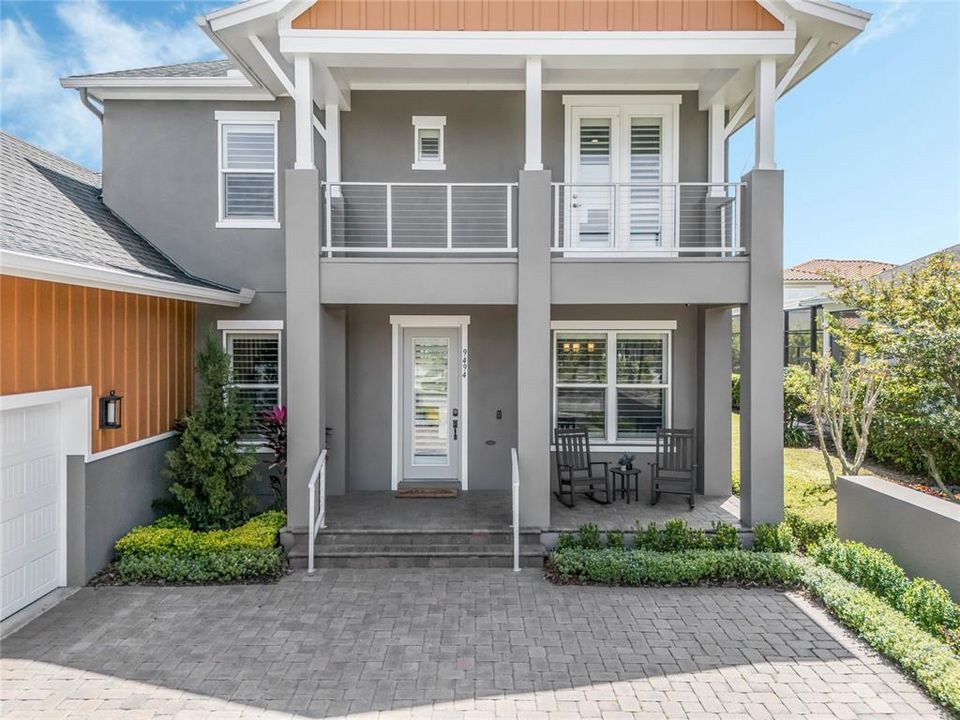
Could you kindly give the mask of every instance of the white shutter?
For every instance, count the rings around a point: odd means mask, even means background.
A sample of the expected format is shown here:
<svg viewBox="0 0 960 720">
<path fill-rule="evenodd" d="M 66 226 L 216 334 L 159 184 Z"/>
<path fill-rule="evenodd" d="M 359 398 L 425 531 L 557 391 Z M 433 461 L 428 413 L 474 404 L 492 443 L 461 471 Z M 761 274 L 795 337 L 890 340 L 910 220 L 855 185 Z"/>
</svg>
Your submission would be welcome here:
<svg viewBox="0 0 960 720">
<path fill-rule="evenodd" d="M 276 126 L 272 124 L 225 124 L 221 125 L 221 165 L 224 218 L 274 218 L 276 207 L 275 189 L 276 185 Z"/>
<path fill-rule="evenodd" d="M 661 238 L 661 211 L 664 191 L 659 186 L 662 181 L 662 134 L 661 121 L 656 118 L 633 117 L 630 123 L 630 184 L 640 186 L 630 188 L 629 235 L 631 243 L 660 244 Z"/>
</svg>

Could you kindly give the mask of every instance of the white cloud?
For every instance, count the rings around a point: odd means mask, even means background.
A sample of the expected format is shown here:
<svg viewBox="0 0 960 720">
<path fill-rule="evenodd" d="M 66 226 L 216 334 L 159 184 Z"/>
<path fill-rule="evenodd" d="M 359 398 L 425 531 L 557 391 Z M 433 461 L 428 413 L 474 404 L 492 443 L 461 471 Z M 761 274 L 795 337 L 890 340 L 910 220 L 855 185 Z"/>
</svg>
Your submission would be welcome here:
<svg viewBox="0 0 960 720">
<path fill-rule="evenodd" d="M 76 91 L 60 88 L 59 78 L 73 74 L 92 73 L 193 61 L 219 56 L 217 48 L 188 20 L 178 24 L 152 19 L 133 21 L 122 18 L 99 0 L 69 2 L 58 5 L 56 14 L 64 30 L 58 37 L 42 37 L 26 18 L 6 17 L 0 26 L 0 82 L 3 86 L 1 123 L 8 132 L 94 168 L 100 166 L 100 132 L 98 120 L 80 104 Z"/>
<path fill-rule="evenodd" d="M 890 0 L 884 3 L 881 10 L 873 15 L 864 32 L 851 43 L 851 48 L 855 51 L 896 34 L 912 24 L 916 16 L 915 7 L 911 7 L 911 0 Z"/>
</svg>

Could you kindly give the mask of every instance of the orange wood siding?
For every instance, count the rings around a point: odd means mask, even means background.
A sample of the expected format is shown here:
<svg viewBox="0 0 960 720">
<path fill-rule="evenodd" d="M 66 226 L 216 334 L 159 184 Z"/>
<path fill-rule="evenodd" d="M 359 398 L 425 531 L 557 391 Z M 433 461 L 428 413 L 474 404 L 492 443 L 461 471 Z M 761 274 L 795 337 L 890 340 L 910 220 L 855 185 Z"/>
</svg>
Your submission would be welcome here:
<svg viewBox="0 0 960 720">
<path fill-rule="evenodd" d="M 92 449 L 98 452 L 167 432 L 190 404 L 193 392 L 194 304 L 189 302 L 0 275 L 0 394 L 5 395 L 90 385 L 93 389 L 92 426 Z M 99 430 L 98 398 L 112 389 L 122 396 L 122 428 L 114 430 Z"/>
<path fill-rule="evenodd" d="M 292 22 L 294 29 L 489 31 L 745 31 L 782 30 L 784 26 L 754 0 L 319 0 Z"/>
</svg>

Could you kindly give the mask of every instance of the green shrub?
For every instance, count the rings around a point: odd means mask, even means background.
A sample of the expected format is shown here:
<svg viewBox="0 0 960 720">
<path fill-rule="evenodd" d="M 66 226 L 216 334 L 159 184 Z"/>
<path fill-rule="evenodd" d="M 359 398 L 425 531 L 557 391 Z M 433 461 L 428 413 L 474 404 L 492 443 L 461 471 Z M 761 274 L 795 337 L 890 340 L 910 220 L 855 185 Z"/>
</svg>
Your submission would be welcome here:
<svg viewBox="0 0 960 720">
<path fill-rule="evenodd" d="M 810 548 L 836 537 L 836 525 L 834 521 L 811 520 L 798 513 L 787 511 L 785 515 L 785 521 L 797 542 L 799 548 L 804 549 Z"/>
<path fill-rule="evenodd" d="M 710 541 L 702 530 L 690 528 L 684 519 L 674 518 L 665 523 L 664 529 L 660 530 L 655 523 L 650 523 L 646 528 L 642 528 L 638 521 L 635 539 L 635 549 L 646 550 L 662 552 L 674 552 L 686 550 L 703 549 L 711 547 Z"/>
<path fill-rule="evenodd" d="M 740 374 L 734 373 L 731 378 L 732 392 L 732 409 L 739 411 L 741 402 L 741 381 Z"/>
<path fill-rule="evenodd" d="M 591 549 L 599 549 L 601 546 L 601 538 L 599 526 L 596 523 L 582 524 L 579 529 L 579 543 L 581 547 Z"/>
<path fill-rule="evenodd" d="M 152 523 L 152 526 L 156 528 L 169 529 L 189 529 L 189 521 L 181 515 L 169 514 L 159 518 Z"/>
<path fill-rule="evenodd" d="M 805 428 L 801 426 L 793 426 L 785 424 L 783 430 L 783 442 L 785 447 L 792 448 L 802 448 L 809 447 L 810 443 L 810 438 Z"/>
<path fill-rule="evenodd" d="M 169 516 L 160 519 L 159 523 L 135 528 L 116 542 L 114 548 L 118 558 L 163 554 L 181 557 L 193 557 L 228 551 L 250 549 L 270 549 L 276 545 L 277 531 L 287 523 L 285 514 L 278 511 L 270 511 L 254 517 L 239 527 L 229 530 L 218 530 L 203 532 L 195 531 L 173 524 Z"/>
<path fill-rule="evenodd" d="M 759 523 L 754 528 L 754 541 L 752 550 L 756 552 L 795 552 L 797 548 L 797 542 L 789 525 L 785 523 L 774 524 L 766 523 Z"/>
<path fill-rule="evenodd" d="M 612 549 L 592 550 L 574 548 L 554 552 L 551 556 L 552 567 L 561 579 L 610 584 L 642 585 L 649 584 L 689 584 L 707 581 L 714 582 L 737 581 L 795 585 L 799 582 L 801 568 L 794 556 L 771 553 L 749 553 L 737 550 L 690 550 L 678 552 L 661 552 L 644 550 L 620 551 Z"/>
<path fill-rule="evenodd" d="M 742 545 L 739 532 L 737 528 L 731 524 L 723 521 L 715 521 L 713 524 L 713 532 L 711 540 L 712 548 L 718 550 L 738 550 L 742 548 Z"/>
<path fill-rule="evenodd" d="M 285 568 L 281 548 L 257 549 L 248 548 L 231 550 L 196 556 L 185 556 L 169 553 L 135 554 L 121 557 L 115 565 L 122 582 L 231 582 L 279 577 Z"/>
<path fill-rule="evenodd" d="M 575 548 L 580 546 L 579 536 L 569 533 L 561 533 L 558 538 L 554 548 L 556 550 Z"/>
<path fill-rule="evenodd" d="M 803 573 L 803 584 L 842 622 L 857 632 L 860 637 L 875 649 L 895 662 L 918 681 L 931 697 L 944 704 L 955 713 L 960 714 L 960 658 L 945 644 L 937 640 L 905 616 L 869 591 L 856 586 L 828 568 L 807 564 Z"/>
<path fill-rule="evenodd" d="M 960 652 L 960 643 L 955 642 L 955 631 L 960 630 L 960 605 L 953 602 L 948 591 L 935 581 L 919 578 L 910 581 L 905 573 L 888 553 L 857 542 L 834 540 L 817 547 L 812 555 L 816 562 L 831 569 L 849 581 L 873 593 L 901 611 L 911 620 L 929 632 L 943 637 Z"/>
<path fill-rule="evenodd" d="M 606 541 L 607 547 L 612 549 L 623 550 L 625 549 L 624 534 L 620 531 L 608 531 L 606 534 Z"/>
</svg>

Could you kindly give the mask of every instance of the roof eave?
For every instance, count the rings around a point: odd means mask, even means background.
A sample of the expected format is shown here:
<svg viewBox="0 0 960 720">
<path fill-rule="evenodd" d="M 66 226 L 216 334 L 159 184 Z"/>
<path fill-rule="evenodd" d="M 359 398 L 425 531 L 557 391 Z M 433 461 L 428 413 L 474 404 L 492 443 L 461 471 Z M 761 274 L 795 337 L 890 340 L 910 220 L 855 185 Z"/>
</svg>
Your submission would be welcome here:
<svg viewBox="0 0 960 720">
<path fill-rule="evenodd" d="M 3 274 L 39 280 L 91 287 L 114 291 L 162 297 L 206 304 L 233 307 L 249 304 L 255 296 L 255 291 L 246 288 L 235 290 L 200 286 L 168 280 L 146 277 L 123 271 L 26 253 L 0 249 L 0 266 Z"/>
</svg>

